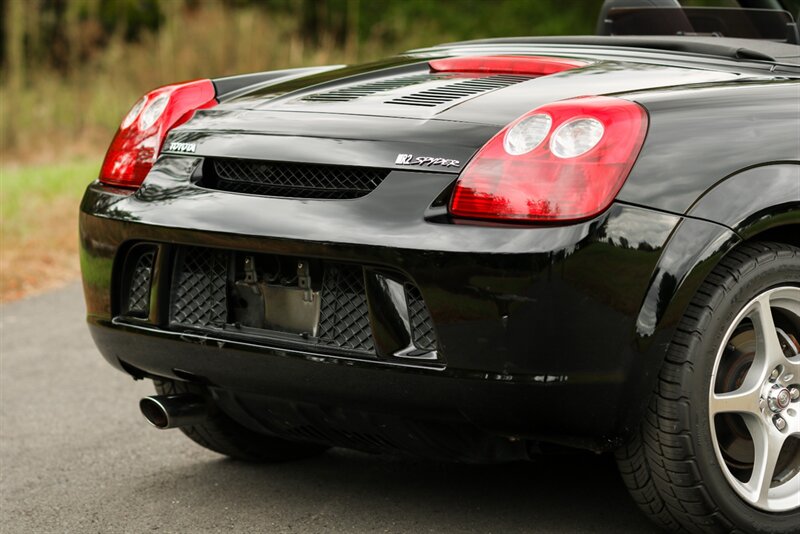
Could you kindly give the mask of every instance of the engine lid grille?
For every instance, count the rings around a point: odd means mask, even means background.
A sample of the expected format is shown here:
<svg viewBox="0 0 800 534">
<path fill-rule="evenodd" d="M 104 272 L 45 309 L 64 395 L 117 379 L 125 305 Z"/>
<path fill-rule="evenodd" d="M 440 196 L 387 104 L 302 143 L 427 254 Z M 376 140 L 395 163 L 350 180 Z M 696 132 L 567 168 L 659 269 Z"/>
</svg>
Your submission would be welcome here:
<svg viewBox="0 0 800 534">
<path fill-rule="evenodd" d="M 386 103 L 391 104 L 432 107 L 444 104 L 464 98 L 506 87 L 531 79 L 529 76 L 507 75 L 492 75 L 478 78 L 474 78 L 458 81 L 445 85 L 423 90 L 410 94 L 387 100 Z"/>
<path fill-rule="evenodd" d="M 321 199 L 350 199 L 362 197 L 375 190 L 391 171 L 384 169 L 328 165 L 320 165 L 220 158 L 207 159 L 203 177 L 199 185 L 206 188 L 255 195 L 279 197 Z"/>
<path fill-rule="evenodd" d="M 357 105 L 361 108 L 375 106 L 381 107 L 387 104 L 432 107 L 440 106 L 533 79 L 534 75 L 514 74 L 437 73 L 416 74 L 390 77 L 364 83 L 353 83 L 304 95 L 293 101 L 294 103 L 315 104 L 348 104 Z"/>
<path fill-rule="evenodd" d="M 351 85 L 344 87 L 312 94 L 302 97 L 301 100 L 311 102 L 345 102 L 372 95 L 379 93 L 390 91 L 439 79 L 451 77 L 448 75 L 439 75 L 426 73 L 421 74 L 389 78 L 367 83 Z"/>
</svg>

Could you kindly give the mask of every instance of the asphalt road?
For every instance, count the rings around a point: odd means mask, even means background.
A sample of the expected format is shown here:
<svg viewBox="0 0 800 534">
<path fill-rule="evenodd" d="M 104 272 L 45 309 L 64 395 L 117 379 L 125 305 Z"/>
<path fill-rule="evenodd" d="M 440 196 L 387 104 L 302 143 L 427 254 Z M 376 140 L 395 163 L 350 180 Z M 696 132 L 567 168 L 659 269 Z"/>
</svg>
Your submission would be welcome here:
<svg viewBox="0 0 800 534">
<path fill-rule="evenodd" d="M 195 445 L 178 432 L 151 429 L 138 412 L 137 399 L 151 393 L 150 383 L 135 382 L 106 365 L 94 347 L 83 322 L 84 307 L 78 284 L 57 291 L 0 307 L 0 528 L 4 532 L 273 532 L 277 533 L 336 532 L 497 532 L 654 532 L 627 495 L 610 458 L 589 455 L 548 457 L 536 462 L 489 466 L 445 464 L 364 454 L 337 449 L 309 461 L 256 467 L 228 460 Z"/>
</svg>

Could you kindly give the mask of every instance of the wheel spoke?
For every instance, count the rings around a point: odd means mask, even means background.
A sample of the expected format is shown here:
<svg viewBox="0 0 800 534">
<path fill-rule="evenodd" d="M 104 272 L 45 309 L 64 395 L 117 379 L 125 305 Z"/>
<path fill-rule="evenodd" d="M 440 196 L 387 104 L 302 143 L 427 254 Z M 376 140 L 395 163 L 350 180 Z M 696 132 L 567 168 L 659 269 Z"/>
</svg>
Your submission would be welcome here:
<svg viewBox="0 0 800 534">
<path fill-rule="evenodd" d="M 751 477 L 746 486 L 752 502 L 766 506 L 771 483 L 774 476 L 777 463 L 785 437 L 779 431 L 769 428 L 766 422 L 756 417 L 746 417 L 745 422 L 753 439 L 754 451 L 754 463 Z"/>
<path fill-rule="evenodd" d="M 760 399 L 760 388 L 758 382 L 753 386 L 748 387 L 745 385 L 733 392 L 719 393 L 714 393 L 711 397 L 709 404 L 710 413 L 712 416 L 721 413 L 735 413 L 760 415 L 759 403 Z"/>
<path fill-rule="evenodd" d="M 755 359 L 746 379 L 746 383 L 762 382 L 768 373 L 776 366 L 786 360 L 780 345 L 780 341 L 775 327 L 770 304 L 770 294 L 764 294 L 756 300 L 748 316 L 752 322 L 756 333 L 757 345 Z"/>
<path fill-rule="evenodd" d="M 800 357 L 795 357 L 791 359 L 785 357 L 784 366 L 785 368 L 783 376 L 787 378 L 786 383 L 800 383 Z"/>
</svg>

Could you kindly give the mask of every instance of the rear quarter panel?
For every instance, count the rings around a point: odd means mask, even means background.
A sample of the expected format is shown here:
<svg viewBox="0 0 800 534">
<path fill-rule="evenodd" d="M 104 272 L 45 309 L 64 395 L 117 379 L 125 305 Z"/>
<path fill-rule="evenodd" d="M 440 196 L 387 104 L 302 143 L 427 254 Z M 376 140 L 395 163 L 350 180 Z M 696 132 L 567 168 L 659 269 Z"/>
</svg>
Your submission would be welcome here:
<svg viewBox="0 0 800 534">
<path fill-rule="evenodd" d="M 645 145 L 629 177 L 618 196 L 619 200 L 684 215 L 699 199 L 720 182 L 749 168 L 779 163 L 800 163 L 800 79 L 776 79 L 766 81 L 712 84 L 659 90 L 626 96 L 645 106 L 651 118 Z"/>
<path fill-rule="evenodd" d="M 641 154 L 618 198 L 622 201 L 684 216 L 663 247 L 636 321 L 635 342 L 641 354 L 641 387 L 631 397 L 645 399 L 651 391 L 676 327 L 699 287 L 721 259 L 745 239 L 758 239 L 760 234 L 780 226 L 796 230 L 800 242 L 800 82 L 795 79 L 778 79 L 771 81 L 714 84 L 661 90 L 627 96 L 647 107 L 650 118 L 649 132 Z"/>
</svg>

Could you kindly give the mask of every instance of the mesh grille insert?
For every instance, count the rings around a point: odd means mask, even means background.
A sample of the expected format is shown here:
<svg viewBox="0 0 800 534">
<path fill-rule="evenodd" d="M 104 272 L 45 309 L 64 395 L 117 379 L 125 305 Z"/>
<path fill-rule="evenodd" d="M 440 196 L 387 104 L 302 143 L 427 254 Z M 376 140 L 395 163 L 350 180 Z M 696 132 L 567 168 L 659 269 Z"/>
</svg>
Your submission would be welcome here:
<svg viewBox="0 0 800 534">
<path fill-rule="evenodd" d="M 155 249 L 149 246 L 145 252 L 139 254 L 135 261 L 135 265 L 130 272 L 130 280 L 128 288 L 126 307 L 126 315 L 143 318 L 147 317 L 149 313 L 150 295 L 151 282 L 155 256 Z"/>
<path fill-rule="evenodd" d="M 172 304 L 172 323 L 193 326 L 223 326 L 227 318 L 227 254 L 217 250 L 194 247 L 186 247 L 181 249 L 178 255 Z"/>
<path fill-rule="evenodd" d="M 456 82 L 435 88 L 427 89 L 408 95 L 385 101 L 389 104 L 393 104 L 432 107 L 478 94 L 510 86 L 531 79 L 527 76 L 505 75 L 495 75 L 479 78 L 474 78 Z"/>
<path fill-rule="evenodd" d="M 374 349 L 369 318 L 369 312 L 365 290 L 363 271 L 362 267 L 333 264 L 328 264 L 324 273 L 318 337 L 321 344 L 362 352 L 374 353 Z"/>
<path fill-rule="evenodd" d="M 234 252 L 196 247 L 181 247 L 176 257 L 171 306 L 171 321 L 173 325 L 203 328 L 208 327 L 223 328 L 235 319 L 228 312 L 228 271 Z M 317 337 L 301 342 L 309 345 L 316 345 L 373 355 L 375 351 L 373 343 L 362 267 L 331 263 L 325 264 L 322 282 L 319 323 Z M 263 330 L 263 335 L 269 337 L 270 331 Z"/>
<path fill-rule="evenodd" d="M 350 199 L 364 196 L 377 188 L 390 172 L 389 170 L 372 168 L 271 162 L 255 160 L 220 159 L 211 160 L 208 176 L 203 179 L 201 185 L 208 188 L 255 195 L 297 198 L 330 199 Z"/>
<path fill-rule="evenodd" d="M 412 341 L 417 348 L 423 350 L 432 351 L 437 349 L 437 340 L 436 335 L 430 315 L 427 307 L 418 288 L 412 284 L 405 284 L 405 289 L 406 299 L 412 334 Z"/>
</svg>

